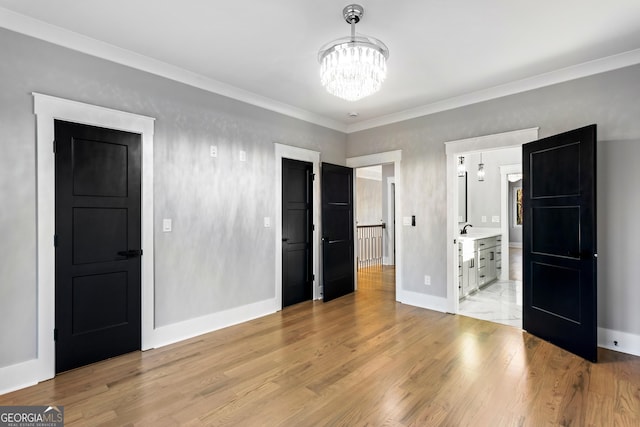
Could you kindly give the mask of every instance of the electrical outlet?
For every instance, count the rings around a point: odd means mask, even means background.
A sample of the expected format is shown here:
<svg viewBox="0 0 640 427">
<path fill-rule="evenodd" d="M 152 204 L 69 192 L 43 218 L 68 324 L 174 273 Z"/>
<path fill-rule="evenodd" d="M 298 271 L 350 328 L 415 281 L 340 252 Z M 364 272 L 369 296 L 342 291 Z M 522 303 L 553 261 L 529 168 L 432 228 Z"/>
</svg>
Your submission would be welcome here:
<svg viewBox="0 0 640 427">
<path fill-rule="evenodd" d="M 246 151 L 242 150 L 240 150 L 239 155 L 239 159 L 241 162 L 245 162 L 247 159 L 247 155 Z"/>
<path fill-rule="evenodd" d="M 430 275 L 425 275 L 424 278 L 424 282 L 425 286 L 431 286 L 431 279 Z"/>
<path fill-rule="evenodd" d="M 217 146 L 211 145 L 210 148 L 210 157 L 215 158 L 217 157 L 218 149 L 217 151 Z"/>
<path fill-rule="evenodd" d="M 406 226 L 411 226 L 411 217 L 407 216 L 406 216 L 404 217 L 403 218 L 403 225 Z"/>
<path fill-rule="evenodd" d="M 270 228 L 271 226 L 271 218 L 269 217 L 264 217 L 264 227 L 266 228 Z"/>
<path fill-rule="evenodd" d="M 171 232 L 172 230 L 172 219 L 165 218 L 162 223 L 163 225 L 163 232 Z"/>
</svg>

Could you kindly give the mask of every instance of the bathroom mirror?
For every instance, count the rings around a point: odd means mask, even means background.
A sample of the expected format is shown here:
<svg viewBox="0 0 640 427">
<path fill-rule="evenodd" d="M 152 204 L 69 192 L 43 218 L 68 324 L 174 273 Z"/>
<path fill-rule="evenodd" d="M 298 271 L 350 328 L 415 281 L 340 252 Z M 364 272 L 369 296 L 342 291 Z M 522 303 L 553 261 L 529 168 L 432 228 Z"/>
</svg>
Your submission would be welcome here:
<svg viewBox="0 0 640 427">
<path fill-rule="evenodd" d="M 458 223 L 467 222 L 467 172 L 464 172 L 464 175 L 458 177 Z"/>
</svg>

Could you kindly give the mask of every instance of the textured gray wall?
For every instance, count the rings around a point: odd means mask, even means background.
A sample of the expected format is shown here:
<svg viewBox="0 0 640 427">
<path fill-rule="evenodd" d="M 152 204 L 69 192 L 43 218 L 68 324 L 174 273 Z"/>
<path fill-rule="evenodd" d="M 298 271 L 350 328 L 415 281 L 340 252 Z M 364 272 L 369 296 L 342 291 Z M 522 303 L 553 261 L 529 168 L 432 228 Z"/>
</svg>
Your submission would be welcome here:
<svg viewBox="0 0 640 427">
<path fill-rule="evenodd" d="M 476 227 L 501 228 L 502 217 L 498 223 L 491 222 L 493 216 L 501 217 L 501 183 L 500 166 L 521 163 L 521 149 L 515 148 L 505 149 L 482 152 L 482 160 L 485 166 L 485 181 L 479 181 L 477 177 L 478 165 L 480 161 L 480 153 L 465 154 L 465 162 L 467 166 L 468 176 L 467 188 L 468 218 L 467 222 Z M 482 221 L 482 216 L 486 217 L 486 222 Z"/>
<path fill-rule="evenodd" d="M 402 215 L 417 214 L 417 227 L 403 227 L 403 263 L 401 267 L 405 289 L 446 298 L 446 225 L 446 203 L 445 148 L 442 142 L 539 126 L 541 138 L 593 123 L 598 123 L 599 157 L 609 161 L 600 161 L 598 171 L 599 200 L 598 207 L 599 247 L 599 327 L 640 334 L 640 312 L 636 308 L 640 293 L 630 255 L 637 255 L 639 250 L 633 246 L 635 229 L 628 226 L 636 221 L 629 217 L 633 203 L 640 198 L 640 190 L 631 184 L 626 171 L 635 168 L 623 169 L 611 160 L 611 155 L 627 161 L 638 160 L 640 140 L 640 65 L 606 73 L 394 124 L 349 134 L 346 156 L 351 157 L 402 149 L 402 198 L 399 202 Z M 432 275 L 432 287 L 422 286 L 423 274 Z M 622 202 L 627 207 L 619 209 L 611 204 Z M 616 220 L 616 215 L 629 221 Z"/>
<path fill-rule="evenodd" d="M 156 325 L 161 326 L 274 297 L 274 228 L 263 228 L 263 216 L 275 218 L 274 157 L 274 142 L 320 151 L 322 161 L 344 164 L 346 138 L 344 134 L 284 116 L 149 74 L 0 29 L 0 148 L 0 200 L 3 206 L 0 215 L 0 367 L 31 359 L 36 353 L 36 288 L 35 265 L 36 244 L 35 191 L 36 180 L 35 119 L 31 92 L 37 92 L 149 116 L 156 118 L 154 163 L 155 181 L 155 305 Z M 161 233 L 161 218 L 173 218 L 173 233 Z M 209 158 L 209 145 L 218 145 L 218 159 Z M 239 149 L 247 151 L 247 163 L 237 162 Z"/>
<path fill-rule="evenodd" d="M 382 219 L 382 185 L 381 181 L 358 177 L 356 180 L 356 220 L 358 225 L 367 225 L 380 224 Z"/>
</svg>

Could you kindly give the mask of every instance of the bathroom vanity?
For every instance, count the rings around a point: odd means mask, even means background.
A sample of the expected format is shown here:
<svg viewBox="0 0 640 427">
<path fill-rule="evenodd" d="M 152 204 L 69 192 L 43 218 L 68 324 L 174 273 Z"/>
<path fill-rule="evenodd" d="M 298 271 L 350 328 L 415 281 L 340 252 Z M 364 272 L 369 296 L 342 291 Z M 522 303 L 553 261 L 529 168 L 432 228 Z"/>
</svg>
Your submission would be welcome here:
<svg viewBox="0 0 640 427">
<path fill-rule="evenodd" d="M 502 265 L 501 252 L 502 237 L 500 233 L 494 232 L 482 232 L 478 233 L 474 232 L 473 234 L 459 235 L 458 252 L 459 257 L 458 270 L 459 297 L 463 298 L 469 294 L 491 283 L 501 276 Z"/>
</svg>

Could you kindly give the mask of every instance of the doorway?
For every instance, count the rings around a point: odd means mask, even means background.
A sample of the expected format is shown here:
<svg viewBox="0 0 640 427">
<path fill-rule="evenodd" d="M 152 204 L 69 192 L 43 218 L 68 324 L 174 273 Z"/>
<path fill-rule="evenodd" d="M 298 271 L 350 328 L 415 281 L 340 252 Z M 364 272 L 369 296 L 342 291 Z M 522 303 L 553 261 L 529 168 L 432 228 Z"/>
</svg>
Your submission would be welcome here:
<svg viewBox="0 0 640 427">
<path fill-rule="evenodd" d="M 400 175 L 401 177 L 401 166 L 402 152 L 399 150 L 349 158 L 347 160 L 347 166 L 355 168 L 360 168 L 372 166 L 384 165 L 393 166 L 393 172 L 392 189 L 394 194 L 393 213 L 393 223 L 398 218 L 402 197 Z M 379 279 L 394 284 L 391 294 L 394 300 L 402 302 L 411 300 L 411 295 L 403 290 L 402 273 L 401 268 L 396 269 L 395 266 L 402 266 L 402 232 L 401 227 L 394 228 L 393 233 L 395 245 L 394 244 L 395 254 L 394 252 L 393 266 L 388 266 L 392 271 L 395 276 L 395 280 L 391 281 L 389 277 Z M 356 270 L 356 289 L 360 288 L 361 281 Z M 358 208 L 357 195 L 356 195 L 356 212 Z M 385 228 L 387 233 L 392 230 Z M 384 185 L 389 188 L 388 182 Z M 383 264 L 385 261 L 383 254 Z M 388 258 L 386 262 L 391 261 Z M 357 266 L 357 258 L 355 263 Z"/>
<path fill-rule="evenodd" d="M 38 324 L 37 333 L 38 337 L 36 358 L 21 365 L 19 370 L 22 381 L 38 382 L 55 377 L 55 342 L 52 332 L 55 328 L 55 253 L 51 240 L 55 232 L 55 193 L 54 158 L 52 150 L 52 142 L 54 138 L 54 119 L 57 119 L 132 132 L 142 136 L 142 247 L 146 248 L 142 263 L 142 324 L 141 347 L 143 351 L 154 347 L 157 336 L 154 326 L 154 318 L 153 285 L 154 281 L 153 196 L 153 149 L 154 119 L 149 117 L 36 93 L 34 93 L 34 112 L 37 124 L 37 273 L 38 281 L 37 298 Z"/>
<path fill-rule="evenodd" d="M 470 250 L 468 258 L 474 258 L 473 266 L 477 271 L 480 258 L 485 258 L 486 265 L 481 266 L 484 270 L 479 274 L 487 276 L 484 271 L 494 269 L 488 279 L 475 285 L 477 290 L 504 281 L 508 282 L 509 256 L 509 234 L 503 231 L 509 217 L 505 212 L 509 203 L 501 196 L 502 186 L 506 186 L 506 175 L 503 179 L 498 165 L 507 165 L 521 162 L 521 147 L 524 143 L 538 139 L 538 127 L 499 134 L 446 142 L 447 164 L 447 231 L 448 241 L 452 243 L 447 255 L 448 268 L 447 280 L 448 290 L 447 294 L 448 312 L 461 313 L 461 296 L 466 295 L 459 290 L 462 271 L 459 266 L 460 260 L 460 229 L 468 223 L 472 224 L 467 229 L 472 241 L 483 237 L 495 239 L 481 243 L 492 244 L 491 249 L 486 252 L 487 257 L 480 257 L 478 251 Z M 493 183 L 491 192 L 493 201 L 475 213 L 468 210 L 466 220 L 461 223 L 458 218 L 463 209 L 459 206 L 458 168 L 461 156 L 465 157 L 467 180 L 469 184 L 467 198 L 470 202 L 483 204 L 485 196 L 479 194 L 478 186 Z M 517 301 L 522 305 L 521 287 L 517 288 L 511 284 L 511 300 L 517 307 Z M 512 317 L 499 308 L 492 310 L 500 317 Z M 478 172 L 481 163 L 483 163 L 484 181 L 479 182 Z M 510 155 L 517 160 L 510 162 L 508 152 L 500 153 L 506 149 L 516 150 Z M 496 289 L 497 293 L 501 293 L 504 289 Z M 479 153 L 484 154 L 481 162 Z"/>
<path fill-rule="evenodd" d="M 395 275 L 394 255 L 395 251 L 395 198 L 395 173 L 393 164 L 383 164 L 358 168 L 355 170 L 356 208 L 356 241 L 357 274 L 361 285 L 360 290 L 363 286 L 388 291 L 394 291 L 393 286 Z"/>
</svg>

